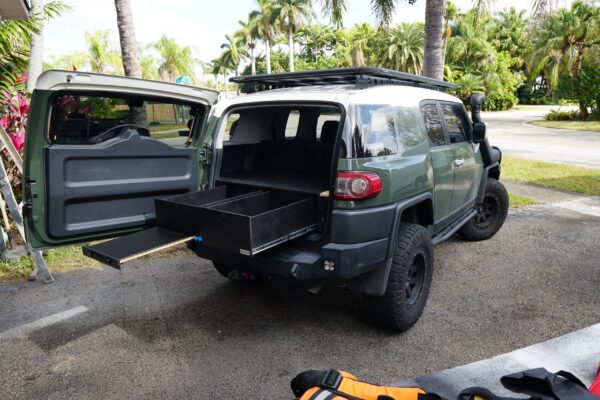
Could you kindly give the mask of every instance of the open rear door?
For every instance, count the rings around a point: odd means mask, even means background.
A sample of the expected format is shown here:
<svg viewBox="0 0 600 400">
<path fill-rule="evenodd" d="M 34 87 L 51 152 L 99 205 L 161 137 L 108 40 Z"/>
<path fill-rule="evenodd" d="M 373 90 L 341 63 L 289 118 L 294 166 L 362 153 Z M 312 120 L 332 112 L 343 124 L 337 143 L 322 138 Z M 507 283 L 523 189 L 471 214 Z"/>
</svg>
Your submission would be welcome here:
<svg viewBox="0 0 600 400">
<path fill-rule="evenodd" d="M 205 171 L 201 169 L 195 144 L 205 122 L 210 108 L 217 98 L 217 92 L 186 86 L 122 77 L 63 71 L 48 71 L 40 76 L 32 99 L 25 148 L 23 190 L 25 227 L 28 241 L 34 249 L 82 242 L 114 236 L 144 226 L 153 224 L 156 217 L 154 199 L 198 190 L 199 178 Z"/>
</svg>

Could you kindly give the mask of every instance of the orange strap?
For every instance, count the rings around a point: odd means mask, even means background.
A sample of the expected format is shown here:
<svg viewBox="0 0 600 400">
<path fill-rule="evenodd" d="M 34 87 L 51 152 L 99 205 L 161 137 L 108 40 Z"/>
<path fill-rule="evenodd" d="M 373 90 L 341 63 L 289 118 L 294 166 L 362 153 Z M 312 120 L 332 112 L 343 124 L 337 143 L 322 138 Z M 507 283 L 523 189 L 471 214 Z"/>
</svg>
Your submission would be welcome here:
<svg viewBox="0 0 600 400">
<path fill-rule="evenodd" d="M 347 372 L 330 370 L 323 373 L 323 380 L 324 384 L 315 385 L 306 390 L 299 400 L 408 400 L 425 400 L 438 398 L 427 394 L 425 391 L 419 388 L 407 387 L 381 386 L 360 381 L 354 376 Z M 333 379 L 328 379 L 328 377 L 333 377 Z"/>
</svg>

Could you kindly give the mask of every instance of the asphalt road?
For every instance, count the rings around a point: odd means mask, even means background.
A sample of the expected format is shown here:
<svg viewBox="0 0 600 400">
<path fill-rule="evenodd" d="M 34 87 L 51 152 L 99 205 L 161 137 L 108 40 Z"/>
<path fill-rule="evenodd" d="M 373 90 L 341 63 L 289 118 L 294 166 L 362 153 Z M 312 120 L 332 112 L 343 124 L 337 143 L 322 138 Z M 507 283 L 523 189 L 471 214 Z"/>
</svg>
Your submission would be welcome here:
<svg viewBox="0 0 600 400">
<path fill-rule="evenodd" d="M 488 124 L 488 136 L 491 144 L 498 146 L 507 154 L 522 157 L 546 161 L 596 168 L 600 168 L 600 133 L 546 128 L 535 126 L 525 122 L 542 119 L 553 107 L 540 106 L 536 107 L 527 106 L 525 111 L 511 111 L 488 113 L 482 113 L 483 120 Z"/>
<path fill-rule="evenodd" d="M 298 373 L 306 369 L 331 367 L 351 371 L 362 378 L 384 384 L 397 382 L 494 356 L 593 325 L 600 320 L 600 247 L 600 218 L 545 204 L 511 212 L 505 226 L 496 237 L 486 242 L 468 243 L 455 239 L 437 247 L 434 281 L 430 300 L 421 321 L 406 334 L 393 334 L 375 328 L 367 321 L 361 297 L 338 288 L 329 288 L 318 295 L 262 283 L 230 283 L 215 272 L 208 263 L 190 255 L 171 259 L 156 259 L 127 266 L 120 272 L 107 267 L 58 273 L 55 284 L 18 281 L 0 284 L 0 397 L 8 399 L 116 399 L 133 398 L 154 399 L 215 398 L 290 399 L 289 381 Z"/>
</svg>

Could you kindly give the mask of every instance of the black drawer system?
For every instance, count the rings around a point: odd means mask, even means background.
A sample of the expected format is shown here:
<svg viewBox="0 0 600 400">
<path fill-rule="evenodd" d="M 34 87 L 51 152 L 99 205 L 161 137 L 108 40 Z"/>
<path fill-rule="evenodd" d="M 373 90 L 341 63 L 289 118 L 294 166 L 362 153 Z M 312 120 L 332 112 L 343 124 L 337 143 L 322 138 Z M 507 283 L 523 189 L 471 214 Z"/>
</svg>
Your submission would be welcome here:
<svg viewBox="0 0 600 400">
<path fill-rule="evenodd" d="M 256 190 L 234 186 L 219 186 L 213 189 L 162 199 L 155 200 L 158 227 L 152 229 L 151 240 L 146 230 L 97 245 L 84 248 L 84 254 L 110 265 L 119 268 L 122 263 L 181 242 L 187 240 L 201 241 L 204 245 L 244 255 L 251 256 L 284 242 L 294 239 L 317 228 L 317 204 L 314 196 L 280 191 Z"/>
</svg>

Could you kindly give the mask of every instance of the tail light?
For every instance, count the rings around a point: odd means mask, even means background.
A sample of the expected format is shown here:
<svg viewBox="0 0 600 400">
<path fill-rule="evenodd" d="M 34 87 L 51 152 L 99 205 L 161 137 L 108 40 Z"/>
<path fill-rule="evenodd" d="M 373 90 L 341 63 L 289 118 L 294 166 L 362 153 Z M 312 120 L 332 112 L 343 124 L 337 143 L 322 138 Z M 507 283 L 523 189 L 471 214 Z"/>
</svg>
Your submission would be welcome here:
<svg viewBox="0 0 600 400">
<path fill-rule="evenodd" d="M 341 200 L 357 200 L 371 198 L 377 196 L 382 190 L 382 182 L 380 177 L 376 174 L 372 172 L 341 172 L 337 174 L 336 189 L 336 199 Z"/>
</svg>

